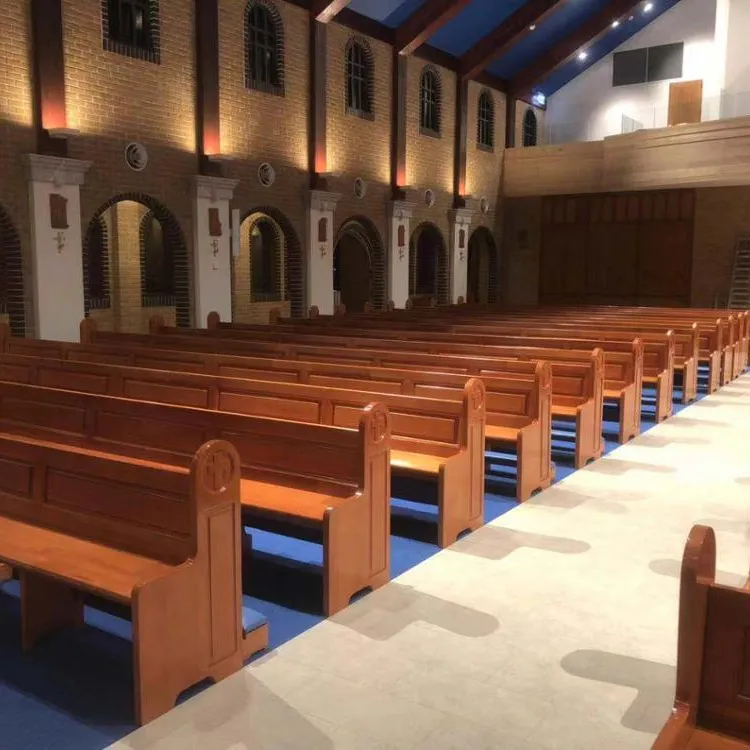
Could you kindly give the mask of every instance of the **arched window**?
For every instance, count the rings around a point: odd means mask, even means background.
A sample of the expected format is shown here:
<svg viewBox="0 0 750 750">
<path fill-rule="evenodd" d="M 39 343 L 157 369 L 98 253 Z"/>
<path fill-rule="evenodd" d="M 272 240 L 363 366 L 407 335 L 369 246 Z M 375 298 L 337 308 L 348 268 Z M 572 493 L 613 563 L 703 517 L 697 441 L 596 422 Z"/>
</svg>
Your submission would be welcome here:
<svg viewBox="0 0 750 750">
<path fill-rule="evenodd" d="M 523 124 L 523 135 L 522 142 L 524 147 L 532 147 L 537 145 L 538 141 L 538 124 L 536 115 L 532 108 L 528 107 L 524 115 Z"/>
<path fill-rule="evenodd" d="M 372 99 L 373 62 L 371 53 L 364 40 L 351 40 L 347 46 L 346 55 L 347 109 L 349 113 L 364 117 L 371 116 L 373 111 Z"/>
<path fill-rule="evenodd" d="M 279 13 L 269 2 L 258 0 L 249 4 L 246 11 L 245 27 L 246 57 L 246 87 L 283 95 L 283 27 Z"/>
<path fill-rule="evenodd" d="M 437 256 L 438 250 L 431 232 L 425 231 L 420 234 L 417 243 L 416 274 L 416 284 L 415 293 L 418 295 L 435 295 L 437 291 Z"/>
<path fill-rule="evenodd" d="M 280 250 L 276 231 L 269 221 L 259 220 L 252 228 L 250 242 L 251 298 L 253 302 L 262 302 L 279 301 L 281 297 L 279 289 L 279 266 Z"/>
<path fill-rule="evenodd" d="M 107 0 L 103 5 L 103 17 L 102 21 L 104 48 L 110 51 L 159 63 L 158 5 L 156 0 Z"/>
<path fill-rule="evenodd" d="M 441 124 L 440 120 L 441 112 L 441 93 L 440 80 L 437 71 L 431 68 L 426 68 L 422 74 L 420 84 L 420 128 L 423 133 L 435 136 L 439 135 L 441 131 Z"/>
<path fill-rule="evenodd" d="M 494 148 L 494 103 L 491 94 L 485 91 L 480 94 L 478 102 L 477 138 L 478 147 L 491 150 Z"/>
<path fill-rule="evenodd" d="M 144 216 L 141 225 L 141 257 L 142 307 L 153 307 L 174 306 L 175 300 L 174 261 L 172 244 L 165 241 L 163 227 L 152 211 Z"/>
</svg>

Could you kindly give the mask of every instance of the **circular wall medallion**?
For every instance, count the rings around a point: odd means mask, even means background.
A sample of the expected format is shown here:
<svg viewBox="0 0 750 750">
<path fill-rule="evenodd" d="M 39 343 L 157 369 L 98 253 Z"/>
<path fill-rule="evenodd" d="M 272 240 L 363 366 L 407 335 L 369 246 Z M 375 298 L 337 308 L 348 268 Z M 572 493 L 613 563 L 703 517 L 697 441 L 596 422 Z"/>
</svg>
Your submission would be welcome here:
<svg viewBox="0 0 750 750">
<path fill-rule="evenodd" d="M 354 194 L 359 200 L 365 197 L 367 190 L 367 184 L 363 178 L 359 177 L 354 180 Z"/>
<path fill-rule="evenodd" d="M 128 166 L 134 171 L 143 171 L 146 167 L 148 163 L 148 154 L 147 150 L 143 144 L 136 142 L 130 142 L 125 149 L 125 159 Z"/>
<path fill-rule="evenodd" d="M 435 205 L 436 199 L 435 192 L 431 189 L 426 189 L 424 196 L 425 203 L 429 208 Z"/>
<path fill-rule="evenodd" d="M 276 174 L 274 169 L 270 163 L 264 162 L 258 167 L 258 177 L 259 181 L 263 186 L 268 187 L 274 184 L 276 178 Z"/>
</svg>

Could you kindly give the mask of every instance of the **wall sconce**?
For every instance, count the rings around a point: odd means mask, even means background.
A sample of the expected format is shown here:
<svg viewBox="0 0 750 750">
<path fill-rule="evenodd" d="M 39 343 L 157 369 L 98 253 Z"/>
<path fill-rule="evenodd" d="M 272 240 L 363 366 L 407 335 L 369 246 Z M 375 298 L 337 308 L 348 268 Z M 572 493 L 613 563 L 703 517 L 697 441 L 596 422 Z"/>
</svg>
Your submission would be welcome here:
<svg viewBox="0 0 750 750">
<path fill-rule="evenodd" d="M 464 262 L 465 260 L 465 251 L 461 250 L 459 253 L 459 258 L 460 262 Z"/>
<path fill-rule="evenodd" d="M 321 245 L 320 248 L 320 257 L 324 259 L 327 255 L 327 249 L 325 245 Z"/>
<path fill-rule="evenodd" d="M 399 254 L 399 260 L 403 260 L 405 257 L 405 249 L 403 248 L 399 248 L 398 252 Z"/>
</svg>

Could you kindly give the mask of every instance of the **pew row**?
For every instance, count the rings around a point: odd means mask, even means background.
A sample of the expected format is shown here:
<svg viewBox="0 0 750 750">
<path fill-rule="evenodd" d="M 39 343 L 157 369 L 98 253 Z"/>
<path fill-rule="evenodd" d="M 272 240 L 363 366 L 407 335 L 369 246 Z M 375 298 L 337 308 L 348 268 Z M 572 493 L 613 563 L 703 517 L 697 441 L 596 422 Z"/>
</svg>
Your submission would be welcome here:
<svg viewBox="0 0 750 750">
<path fill-rule="evenodd" d="M 377 403 L 349 414 L 351 429 L 259 418 L 235 414 L 0 381 L 0 430 L 15 435 L 23 435 L 159 463 L 186 467 L 200 444 L 212 439 L 229 439 L 238 452 L 242 477 L 240 485 L 243 522 L 250 526 L 319 541 L 323 546 L 323 611 L 329 615 L 347 606 L 351 597 L 362 590 L 379 587 L 389 580 L 390 549 L 389 478 L 390 429 L 387 408 Z"/>
<path fill-rule="evenodd" d="M 713 529 L 703 526 L 695 526 L 690 533 L 683 556 L 680 592 L 676 693 L 673 710 L 653 745 L 653 750 L 740 750 L 750 747 L 750 697 L 748 693 L 748 675 L 750 671 L 750 590 L 720 585 L 715 582 L 716 560 L 716 544 Z"/>
<path fill-rule="evenodd" d="M 241 669 L 243 661 L 241 562 L 240 478 L 238 455 L 229 442 L 213 441 L 200 446 L 189 462 L 189 469 L 120 457 L 31 438 L 1 434 L 0 459 L 3 468 L 0 495 L 0 560 L 17 571 L 20 579 L 22 645 L 29 651 L 41 637 L 57 629 L 83 626 L 84 597 L 93 595 L 129 607 L 132 613 L 135 720 L 143 725 L 171 709 L 181 692 L 207 678 L 217 681 Z M 253 635 L 254 648 L 267 646 L 267 624 Z"/>
<path fill-rule="evenodd" d="M 279 408 L 278 398 L 329 398 L 328 388 L 462 401 L 468 377 L 460 374 L 267 360 L 227 363 L 226 368 L 232 377 L 173 371 L 170 361 L 156 362 L 160 369 L 148 369 L 92 362 L 0 354 L 0 380 L 99 393 L 108 395 L 254 414 L 258 416 L 282 416 L 301 421 L 309 420 L 309 410 L 285 413 Z M 554 478 L 550 450 L 551 418 L 551 375 L 548 363 L 536 362 L 527 368 L 529 377 L 481 377 L 486 393 L 486 445 L 491 450 L 513 450 L 516 455 L 515 481 L 517 500 L 525 502 L 535 491 L 547 488 Z M 398 447 L 400 421 L 394 424 L 394 459 L 400 459 Z M 323 390 L 301 389 L 288 386 L 289 382 L 306 384 Z M 316 418 L 334 417 L 333 409 L 316 411 Z M 403 404 L 394 404 L 390 407 L 403 408 Z M 212 369 L 209 361 L 204 370 Z"/>
</svg>

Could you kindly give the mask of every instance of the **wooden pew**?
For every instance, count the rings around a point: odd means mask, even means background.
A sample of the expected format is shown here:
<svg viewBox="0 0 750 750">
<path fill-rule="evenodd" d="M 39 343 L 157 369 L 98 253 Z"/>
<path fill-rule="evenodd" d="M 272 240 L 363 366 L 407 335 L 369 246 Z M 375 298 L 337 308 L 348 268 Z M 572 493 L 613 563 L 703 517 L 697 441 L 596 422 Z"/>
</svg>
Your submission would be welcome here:
<svg viewBox="0 0 750 750">
<path fill-rule="evenodd" d="M 31 384 L 214 409 L 224 409 L 233 396 L 252 393 L 272 396 L 266 408 L 256 400 L 249 406 L 255 416 L 274 416 L 279 414 L 278 398 L 299 397 L 301 389 L 291 389 L 272 381 L 282 380 L 320 387 L 389 394 L 412 395 L 458 401 L 463 399 L 467 377 L 460 374 L 294 362 L 283 362 L 277 370 L 270 368 L 269 360 L 260 360 L 261 369 L 253 371 L 247 361 L 241 373 L 233 370 L 232 377 L 120 366 L 101 363 L 0 354 L 0 379 Z M 540 362 L 533 364 L 533 379 L 482 376 L 486 392 L 486 443 L 491 449 L 511 445 L 517 453 L 516 494 L 518 501 L 526 501 L 535 491 L 549 487 L 554 477 L 550 457 L 551 411 L 551 372 L 548 364 Z M 241 400 L 231 402 L 230 410 L 245 412 L 245 401 Z M 307 389 L 301 393 L 328 398 L 329 392 Z M 294 417 L 306 420 L 307 414 L 303 413 Z"/>
<path fill-rule="evenodd" d="M 653 745 L 653 750 L 740 750 L 750 747 L 750 700 L 748 682 L 750 671 L 750 590 L 720 585 L 715 582 L 716 548 L 714 532 L 710 527 L 694 526 L 686 544 L 682 565 L 677 662 L 677 684 L 673 710 Z"/>
<path fill-rule="evenodd" d="M 181 692 L 205 679 L 219 680 L 241 669 L 243 661 L 241 567 L 240 474 L 236 450 L 226 441 L 212 441 L 198 448 L 188 469 L 115 457 L 95 451 L 4 434 L 0 436 L 0 459 L 3 469 L 0 491 L 0 560 L 18 571 L 20 581 L 23 648 L 30 649 L 44 635 L 62 628 L 83 626 L 84 595 L 94 595 L 130 607 L 132 613 L 135 720 L 144 725 L 172 708 Z M 267 630 L 264 626 L 260 641 L 267 644 Z"/>
<path fill-rule="evenodd" d="M 284 342 L 219 339 L 206 335 L 116 334 L 98 332 L 90 318 L 81 323 L 81 338 L 83 342 L 102 342 L 112 345 L 136 347 L 147 354 L 138 354 L 139 358 L 153 357 L 153 350 L 161 347 L 186 352 L 216 353 L 350 364 L 457 372 L 472 375 L 500 375 L 528 370 L 526 365 L 515 365 L 514 361 L 526 362 L 549 361 L 552 367 L 552 416 L 575 421 L 575 460 L 577 468 L 599 458 L 603 454 L 602 415 L 604 392 L 604 357 L 602 351 L 550 350 L 527 348 L 477 347 L 480 351 L 467 353 L 462 346 L 454 356 L 414 350 L 404 342 L 387 342 L 396 345 L 383 350 L 336 346 L 316 346 Z M 640 410 L 634 399 L 631 410 L 621 414 L 621 435 L 639 434 Z M 20 353 L 32 351 L 38 346 L 11 337 L 5 345 Z M 46 352 L 59 351 L 64 348 L 51 341 L 37 347 Z"/>
<path fill-rule="evenodd" d="M 364 410 L 351 408 L 347 415 L 351 429 L 324 426 L 255 417 L 0 381 L 0 431 L 89 448 L 139 459 L 186 466 L 201 443 L 218 438 L 230 439 L 240 455 L 242 515 L 247 525 L 274 530 L 282 526 L 286 533 L 322 541 L 324 564 L 323 574 L 324 612 L 329 615 L 347 606 L 351 597 L 363 589 L 379 587 L 389 580 L 389 466 L 390 430 L 388 411 L 377 402 Z"/>
</svg>

